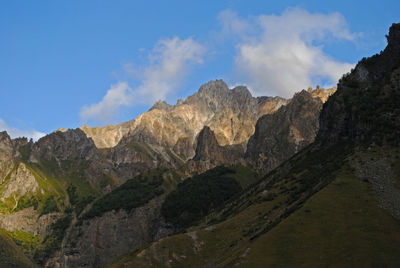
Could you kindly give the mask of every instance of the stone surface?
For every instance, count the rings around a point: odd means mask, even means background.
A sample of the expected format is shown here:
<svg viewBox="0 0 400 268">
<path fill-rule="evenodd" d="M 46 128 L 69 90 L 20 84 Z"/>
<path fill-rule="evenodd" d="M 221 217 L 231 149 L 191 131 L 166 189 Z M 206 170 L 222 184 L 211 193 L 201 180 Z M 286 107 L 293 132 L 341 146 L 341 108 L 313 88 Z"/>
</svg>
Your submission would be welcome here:
<svg viewBox="0 0 400 268">
<path fill-rule="evenodd" d="M 400 95 L 400 24 L 393 24 L 389 31 L 387 47 L 381 53 L 360 61 L 352 72 L 342 77 L 339 82 L 337 91 L 326 103 L 323 111 L 321 114 L 321 122 L 320 131 L 317 138 L 322 144 L 333 143 L 340 141 L 349 141 L 357 143 L 361 143 L 367 140 L 383 143 L 387 143 L 400 145 L 400 111 L 399 107 Z"/>
<path fill-rule="evenodd" d="M 12 214 L 0 215 L 0 227 L 9 231 L 14 231 L 18 230 L 24 232 L 25 232 L 44 237 L 50 232 L 50 225 L 63 215 L 62 213 L 51 213 L 40 216 L 38 211 L 34 210 L 33 207 L 31 207 L 18 211 Z"/>
<path fill-rule="evenodd" d="M 24 163 L 20 163 L 15 170 L 11 173 L 10 178 L 7 182 L 5 190 L 2 193 L 0 200 L 4 201 L 7 198 L 12 197 L 17 200 L 24 195 L 28 193 L 35 194 L 39 190 L 39 186 L 35 178 L 31 172 L 26 167 Z M 19 203 L 17 202 L 16 206 Z"/>
<path fill-rule="evenodd" d="M 303 91 L 296 93 L 292 99 L 286 106 L 282 106 L 276 113 L 262 116 L 257 122 L 255 132 L 248 142 L 245 158 L 256 168 L 265 173 L 273 169 L 309 144 L 313 142 L 318 131 L 319 127 L 319 116 L 323 103 L 322 101 L 335 92 L 335 88 L 327 90 L 317 88 L 316 90 Z"/>
<path fill-rule="evenodd" d="M 93 220 L 83 222 L 82 226 L 75 226 L 67 233 L 62 250 L 57 257 L 52 259 L 47 263 L 47 267 L 82 267 L 93 268 L 104 267 L 117 257 L 133 249 L 137 249 L 144 246 L 153 240 L 166 236 L 174 231 L 165 224 L 160 216 L 160 208 L 165 196 L 161 196 L 152 200 L 144 206 L 135 209 L 129 212 L 123 210 L 107 212 L 103 216 L 94 218 Z"/>
<path fill-rule="evenodd" d="M 190 173 L 196 172 L 197 173 L 201 173 L 216 166 L 223 165 L 228 166 L 244 162 L 243 158 L 244 154 L 244 147 L 241 145 L 232 145 L 220 146 L 216 138 L 214 132 L 210 128 L 206 126 L 202 130 L 199 134 L 197 141 L 196 151 L 195 155 L 192 160 L 187 163 L 187 168 Z"/>
<path fill-rule="evenodd" d="M 4 132 L 0 132 L 0 182 L 1 184 L 12 169 L 14 165 L 14 148 L 11 139 L 7 133 L 8 132 L 2 131 Z"/>
<path fill-rule="evenodd" d="M 209 126 L 214 132 L 220 146 L 244 143 L 254 132 L 254 127 L 257 120 L 261 115 L 275 112 L 281 106 L 286 104 L 288 100 L 277 97 L 273 98 L 267 97 L 253 98 L 246 87 L 239 86 L 230 90 L 222 80 L 215 80 L 202 85 L 196 93 L 188 97 L 185 101 L 179 100 L 175 106 L 170 105 L 162 101 L 157 101 L 149 111 L 139 116 L 134 120 L 114 126 L 109 126 L 102 128 L 90 128 L 86 125 L 81 128 L 88 136 L 92 137 L 97 147 L 102 148 L 115 146 L 117 141 L 122 141 L 124 135 L 129 136 L 137 142 L 167 147 L 173 150 L 184 159 L 193 158 L 197 134 L 206 126 Z"/>
</svg>

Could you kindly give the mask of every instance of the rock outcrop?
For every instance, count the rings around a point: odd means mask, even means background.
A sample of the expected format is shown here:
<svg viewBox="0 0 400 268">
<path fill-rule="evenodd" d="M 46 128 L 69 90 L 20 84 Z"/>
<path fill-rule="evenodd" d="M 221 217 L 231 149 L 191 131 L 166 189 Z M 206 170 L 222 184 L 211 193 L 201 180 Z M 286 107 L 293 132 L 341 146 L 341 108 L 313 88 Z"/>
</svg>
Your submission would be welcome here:
<svg viewBox="0 0 400 268">
<path fill-rule="evenodd" d="M 15 169 L 14 171 L 10 173 L 10 177 L 5 186 L 6 186 L 0 198 L 1 201 L 5 201 L 5 199 L 12 197 L 17 200 L 21 197 L 28 193 L 35 193 L 39 190 L 39 186 L 33 174 L 27 168 L 24 163 L 20 163 Z"/>
<path fill-rule="evenodd" d="M 82 130 L 78 129 L 70 129 L 66 131 L 56 131 L 40 139 L 33 145 L 31 154 L 30 159 L 31 162 L 36 162 L 40 159 L 51 160 L 51 159 L 62 160 L 88 160 L 95 159 L 97 155 L 97 149 L 92 139 L 88 138 Z"/>
<path fill-rule="evenodd" d="M 87 136 L 93 140 L 97 148 L 110 148 L 116 146 L 121 139 L 133 129 L 134 119 L 129 121 L 125 122 L 115 125 L 108 125 L 104 127 L 89 127 L 87 124 L 81 127 L 81 130 L 84 131 Z"/>
<path fill-rule="evenodd" d="M 2 131 L 4 132 L 0 132 L 0 183 L 2 183 L 5 179 L 5 178 L 9 173 L 12 169 L 14 165 L 14 155 L 15 153 L 13 145 L 11 139 L 7 133 L 8 132 Z"/>
<path fill-rule="evenodd" d="M 400 65 L 400 24 L 393 24 L 390 29 L 388 37 L 388 44 L 384 51 L 369 58 L 361 60 L 352 72 L 342 77 L 339 82 L 337 92 L 326 103 L 323 111 L 321 114 L 321 124 L 318 139 L 322 144 L 331 144 L 341 141 L 349 141 L 359 143 L 369 140 L 380 143 L 400 144 Z"/>
<path fill-rule="evenodd" d="M 206 126 L 202 130 L 199 134 L 197 140 L 196 152 L 194 158 L 187 163 L 187 168 L 190 172 L 194 172 L 201 173 L 216 166 L 223 165 L 230 166 L 239 163 L 243 163 L 244 149 L 243 145 L 230 145 L 220 146 L 216 138 L 214 132 L 210 128 Z"/>
<path fill-rule="evenodd" d="M 264 115 L 257 121 L 255 133 L 249 140 L 247 147 L 245 158 L 256 168 L 265 173 L 273 169 L 309 144 L 313 142 L 319 130 L 319 115 L 322 108 L 323 102 L 329 96 L 335 92 L 335 88 L 327 90 L 318 88 L 315 90 L 302 91 L 296 94 L 286 106 L 282 106 L 278 111 L 273 114 Z"/>
<path fill-rule="evenodd" d="M 159 196 L 143 206 L 135 209 L 130 212 L 124 210 L 107 212 L 102 217 L 97 217 L 90 221 L 85 221 L 82 225 L 74 226 L 68 233 L 65 239 L 65 243 L 62 250 L 57 257 L 51 259 L 47 264 L 48 267 L 85 267 L 89 268 L 96 267 L 105 267 L 114 259 L 122 254 L 127 253 L 132 249 L 138 249 L 155 240 L 173 233 L 174 230 L 166 225 L 160 215 L 161 204 L 166 196 Z"/>
</svg>

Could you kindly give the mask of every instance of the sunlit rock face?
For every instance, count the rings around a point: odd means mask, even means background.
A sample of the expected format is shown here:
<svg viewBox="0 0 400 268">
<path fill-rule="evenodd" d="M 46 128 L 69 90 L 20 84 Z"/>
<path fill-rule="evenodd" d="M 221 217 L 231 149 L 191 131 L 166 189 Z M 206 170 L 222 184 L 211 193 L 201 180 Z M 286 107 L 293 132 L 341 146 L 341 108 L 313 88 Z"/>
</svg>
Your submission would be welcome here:
<svg viewBox="0 0 400 268">
<path fill-rule="evenodd" d="M 92 139 L 98 148 L 106 148 L 113 147 L 123 140 L 124 135 L 137 142 L 161 146 L 170 148 L 184 160 L 192 158 L 195 152 L 196 137 L 204 126 L 209 126 L 214 133 L 218 142 L 221 146 L 245 143 L 253 133 L 256 121 L 261 115 L 273 113 L 283 105 L 287 104 L 288 100 L 277 97 L 253 97 L 247 88 L 241 86 L 230 89 L 223 80 L 215 80 L 202 85 L 198 91 L 184 101 L 180 100 L 173 106 L 161 101 L 155 103 L 151 109 L 139 116 L 134 120 L 116 125 L 112 125 L 101 128 L 91 128 L 86 125 L 80 128 Z"/>
<path fill-rule="evenodd" d="M 296 94 L 287 105 L 282 107 L 274 113 L 262 116 L 257 122 L 254 135 L 249 140 L 245 157 L 249 163 L 262 172 L 267 172 L 273 169 L 309 144 L 313 142 L 319 130 L 319 117 L 323 103 L 336 91 L 336 87 L 326 90 L 318 87 L 316 90 L 309 89 L 308 91 L 304 90 Z"/>
</svg>

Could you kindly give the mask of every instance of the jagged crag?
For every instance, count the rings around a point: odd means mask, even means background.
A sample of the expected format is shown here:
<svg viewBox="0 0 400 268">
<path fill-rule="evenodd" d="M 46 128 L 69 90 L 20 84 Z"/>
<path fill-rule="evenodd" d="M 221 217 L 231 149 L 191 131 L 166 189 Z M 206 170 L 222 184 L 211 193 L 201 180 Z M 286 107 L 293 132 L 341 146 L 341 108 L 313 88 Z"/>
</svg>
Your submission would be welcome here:
<svg viewBox="0 0 400 268">
<path fill-rule="evenodd" d="M 56 131 L 34 143 L 25 139 L 12 139 L 4 132 L 0 133 L 0 266 L 11 267 L 252 267 L 326 267 L 395 267 L 400 265 L 400 112 L 400 24 L 393 24 L 388 35 L 388 46 L 380 54 L 361 60 L 351 72 L 341 78 L 337 90 L 309 89 L 295 94 L 292 99 L 264 97 L 254 98 L 244 86 L 229 89 L 221 79 L 205 84 L 193 95 L 172 105 L 159 101 L 148 111 L 132 121 L 102 128 L 91 128 L 85 124 L 81 129 Z"/>
</svg>

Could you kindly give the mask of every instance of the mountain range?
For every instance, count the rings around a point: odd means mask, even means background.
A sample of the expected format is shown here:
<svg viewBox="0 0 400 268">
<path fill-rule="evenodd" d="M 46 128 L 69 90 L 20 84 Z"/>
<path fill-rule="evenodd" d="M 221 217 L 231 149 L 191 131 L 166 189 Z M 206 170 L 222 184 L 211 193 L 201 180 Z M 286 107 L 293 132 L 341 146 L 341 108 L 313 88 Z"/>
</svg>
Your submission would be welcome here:
<svg viewBox="0 0 400 268">
<path fill-rule="evenodd" d="M 261 267 L 368 266 L 395 267 L 400 264 L 400 186 L 400 24 L 393 24 L 389 31 L 387 48 L 379 54 L 361 60 L 352 71 L 341 78 L 336 88 L 302 90 L 289 99 L 277 97 L 253 97 L 246 87 L 241 86 L 230 89 L 223 80 L 209 81 L 191 96 L 172 105 L 159 101 L 148 111 L 130 121 L 104 127 L 83 126 L 77 129 L 60 129 L 34 142 L 25 138 L 11 139 L 5 131 L 0 134 L 0 267 Z"/>
</svg>

